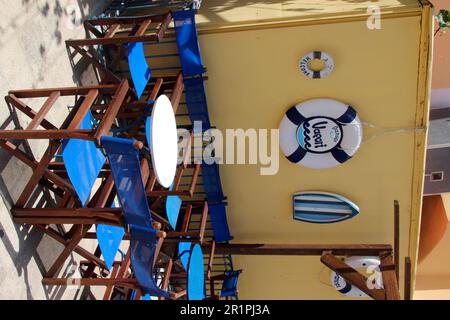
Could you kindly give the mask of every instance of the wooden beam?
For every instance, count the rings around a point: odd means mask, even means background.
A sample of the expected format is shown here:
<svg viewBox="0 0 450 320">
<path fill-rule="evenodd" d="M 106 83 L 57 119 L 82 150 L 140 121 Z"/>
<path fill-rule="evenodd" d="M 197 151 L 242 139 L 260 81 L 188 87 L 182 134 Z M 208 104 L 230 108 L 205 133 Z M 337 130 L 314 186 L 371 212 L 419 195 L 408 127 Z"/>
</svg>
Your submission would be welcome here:
<svg viewBox="0 0 450 320">
<path fill-rule="evenodd" d="M 155 41 L 158 39 L 155 33 L 150 35 L 136 36 L 125 36 L 109 38 L 95 38 L 89 39 L 67 40 L 65 44 L 73 47 L 78 46 L 83 46 L 106 45 L 120 45 L 128 43 L 145 42 L 150 42 Z"/>
<path fill-rule="evenodd" d="M 59 91 L 54 91 L 56 92 L 52 92 L 36 115 L 31 121 L 27 127 L 26 126 L 26 130 L 32 130 L 37 128 L 41 123 L 44 119 L 47 114 L 53 106 L 56 101 L 59 97 L 60 95 Z"/>
<path fill-rule="evenodd" d="M 410 257 L 405 257 L 405 264 L 404 269 L 405 267 L 404 284 L 404 300 L 411 300 L 411 261 Z"/>
<path fill-rule="evenodd" d="M 11 94 L 5 97 L 6 102 L 11 104 L 17 108 L 19 110 L 30 118 L 32 119 L 36 117 L 37 113 L 31 108 L 21 101 L 20 101 L 15 95 Z M 57 127 L 55 126 L 47 120 L 43 119 L 40 124 L 43 128 L 48 129 L 57 129 Z"/>
<path fill-rule="evenodd" d="M 134 24 L 142 22 L 147 20 L 150 19 L 154 22 L 162 22 L 166 19 L 167 15 L 168 14 L 159 14 L 155 15 L 151 15 L 123 17 L 109 17 L 86 20 L 86 21 L 92 25 L 103 25 L 124 24 Z"/>
<path fill-rule="evenodd" d="M 114 94 L 117 88 L 117 84 L 105 84 L 101 85 L 95 85 L 76 87 L 62 87 L 48 88 L 38 89 L 16 90 L 12 90 L 8 93 L 18 98 L 30 98 L 47 97 L 55 91 L 59 91 L 61 96 L 86 95 L 91 90 L 98 90 L 102 94 Z"/>
<path fill-rule="evenodd" d="M 72 46 L 74 49 L 76 51 L 85 58 L 90 61 L 97 70 L 100 70 L 107 79 L 108 80 L 115 83 L 120 83 L 121 79 L 101 63 L 89 52 L 80 46 Z"/>
<path fill-rule="evenodd" d="M 331 269 L 344 278 L 347 282 L 356 287 L 369 296 L 376 300 L 385 300 L 385 295 L 384 290 L 380 289 L 370 289 L 367 284 L 368 284 L 368 279 L 357 271 L 338 258 L 332 254 L 327 253 L 321 256 L 321 262 Z"/>
<path fill-rule="evenodd" d="M 172 20 L 172 16 L 171 12 L 168 12 L 166 16 L 163 19 L 156 32 L 157 38 L 159 42 L 163 40 L 165 33 L 169 26 Z"/>
<path fill-rule="evenodd" d="M 120 24 L 115 24 L 111 26 L 106 33 L 104 37 L 106 38 L 110 38 L 114 37 L 114 36 L 119 29 L 120 28 Z"/>
<path fill-rule="evenodd" d="M 67 128 L 69 130 L 73 130 L 78 129 L 83 120 L 100 92 L 96 89 L 91 89 L 84 98 L 76 113 Z"/>
<path fill-rule="evenodd" d="M 394 200 L 394 252 L 395 272 L 397 280 L 397 286 L 399 286 L 399 279 L 400 257 L 400 223 L 399 204 L 398 200 Z"/>
<path fill-rule="evenodd" d="M 79 246 L 74 247 L 74 252 L 75 252 L 81 256 L 97 266 L 102 268 L 106 268 L 106 266 L 104 262 L 99 258 L 94 255 L 85 249 Z M 35 225 L 34 227 L 38 228 L 39 229 L 55 240 L 63 245 L 65 245 L 67 240 L 54 230 L 47 226 L 47 227 L 43 225 Z"/>
<path fill-rule="evenodd" d="M 336 255 L 355 255 L 353 256 L 378 255 L 380 252 L 385 251 L 392 250 L 391 245 L 383 244 L 323 244 L 319 245 L 313 244 L 231 244 L 221 243 L 216 245 L 216 252 L 219 254 L 246 255 L 302 255 L 306 256 L 311 255 L 321 256 L 324 251 L 330 251 Z M 205 244 L 205 248 L 209 247 Z"/>
<path fill-rule="evenodd" d="M 144 21 L 140 24 L 140 25 L 138 29 L 135 33 L 134 36 L 143 36 L 150 25 L 152 21 L 149 19 Z"/>
<path fill-rule="evenodd" d="M 393 262 L 392 251 L 388 251 L 380 253 L 380 258 L 381 262 L 380 267 L 382 273 L 383 281 L 383 286 L 385 290 L 386 294 L 386 300 L 400 300 L 400 295 L 396 277 L 394 261 Z"/>
<path fill-rule="evenodd" d="M 107 110 L 95 133 L 94 138 L 98 146 L 102 145 L 101 144 L 100 140 L 102 136 L 107 135 L 116 116 L 120 108 L 128 93 L 129 85 L 127 80 L 122 80 L 117 89 L 112 100 L 111 99 L 110 105 Z"/>
<path fill-rule="evenodd" d="M 0 139 L 11 140 L 16 140 L 39 139 L 48 139 L 52 140 L 63 139 L 68 139 L 70 138 L 86 140 L 93 140 L 89 135 L 93 130 L 78 129 L 70 130 L 63 130 L 59 129 L 55 130 L 54 129 L 46 130 L 40 130 L 36 129 L 34 130 L 0 130 Z"/>
</svg>

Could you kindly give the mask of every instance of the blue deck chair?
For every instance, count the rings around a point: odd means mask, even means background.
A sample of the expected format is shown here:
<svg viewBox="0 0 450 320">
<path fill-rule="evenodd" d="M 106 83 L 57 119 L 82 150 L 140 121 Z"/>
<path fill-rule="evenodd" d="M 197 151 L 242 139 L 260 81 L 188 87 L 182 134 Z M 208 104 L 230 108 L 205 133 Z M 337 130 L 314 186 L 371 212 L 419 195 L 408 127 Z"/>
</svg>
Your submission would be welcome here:
<svg viewBox="0 0 450 320">
<path fill-rule="evenodd" d="M 237 289 L 238 280 L 239 276 L 242 271 L 243 270 L 232 270 L 234 271 L 229 271 L 225 272 L 225 276 L 223 280 L 222 287 L 220 295 L 221 298 L 236 296 L 238 292 Z"/>
<path fill-rule="evenodd" d="M 93 186 L 104 164 L 106 159 L 101 150 L 97 148 L 94 142 L 92 141 L 77 139 L 69 139 L 62 142 L 62 156 L 68 176 L 76 192 L 80 199 L 83 206 L 87 203 Z M 91 118 L 92 116 L 90 110 L 81 123 L 79 129 L 92 129 Z"/>
<path fill-rule="evenodd" d="M 150 78 L 152 73 L 149 67 L 145 56 L 144 47 L 142 42 L 135 43 L 129 43 L 127 46 L 127 56 L 129 67 L 129 69 L 138 99 L 141 97 Z"/>
<path fill-rule="evenodd" d="M 214 235 L 214 240 L 217 242 L 226 242 L 232 240 L 233 238 L 230 233 L 230 232 L 227 220 L 225 204 L 223 203 L 216 204 L 209 204 L 209 212 L 212 226 Z"/>
<path fill-rule="evenodd" d="M 176 35 L 176 40 L 182 68 L 183 74 L 184 77 L 188 77 L 203 74 L 205 71 L 202 60 L 197 35 L 197 30 L 195 20 L 195 10 L 186 10 L 173 12 L 173 16 Z"/>
<path fill-rule="evenodd" d="M 158 241 L 157 230 L 153 228 L 153 222 L 148 204 L 144 185 L 142 179 L 139 152 L 134 146 L 134 140 L 103 136 L 101 140 L 103 146 L 105 150 L 110 164 L 119 200 L 123 210 L 125 221 L 129 226 L 131 238 L 130 245 L 130 249 L 131 265 L 137 280 L 141 287 L 144 295 L 148 294 L 159 297 L 170 298 L 170 293 L 158 287 L 153 274 L 153 268 L 155 257 L 155 253 Z"/>
<path fill-rule="evenodd" d="M 93 141 L 77 139 L 69 139 L 63 141 L 62 148 L 63 148 L 62 155 L 63 161 L 69 178 L 83 206 L 88 202 L 91 191 L 96 180 L 106 160 L 101 150 L 97 147 Z M 106 265 L 110 271 L 124 235 L 124 231 L 122 227 L 103 225 L 100 224 L 96 226 L 96 232 L 98 243 Z M 92 129 L 91 121 L 92 115 L 89 110 L 85 117 L 81 123 L 79 129 Z"/>
<path fill-rule="evenodd" d="M 98 224 L 96 227 L 96 233 L 97 239 L 103 258 L 108 270 L 112 270 L 111 269 L 115 260 L 116 255 L 120 250 L 120 245 L 123 239 L 125 232 L 123 227 L 107 225 L 102 224 Z M 114 203 L 112 207 L 115 207 Z"/>
<path fill-rule="evenodd" d="M 195 121 L 200 121 L 202 124 L 202 131 L 205 131 L 211 128 L 211 125 L 209 117 L 205 91 L 204 84 L 204 79 L 201 77 L 195 77 L 197 78 L 184 79 L 185 95 L 186 104 L 191 122 L 194 124 Z"/>
</svg>

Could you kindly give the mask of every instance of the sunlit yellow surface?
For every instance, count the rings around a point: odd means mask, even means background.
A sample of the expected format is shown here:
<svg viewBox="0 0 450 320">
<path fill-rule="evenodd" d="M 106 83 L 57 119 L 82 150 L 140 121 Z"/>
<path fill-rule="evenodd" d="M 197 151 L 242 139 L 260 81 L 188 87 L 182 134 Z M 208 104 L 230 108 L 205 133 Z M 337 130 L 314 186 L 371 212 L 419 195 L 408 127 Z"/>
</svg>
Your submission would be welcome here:
<svg viewBox="0 0 450 320">
<path fill-rule="evenodd" d="M 301 167 L 288 162 L 280 152 L 280 171 L 275 176 L 261 176 L 257 165 L 221 165 L 221 177 L 228 200 L 228 217 L 235 243 L 393 243 L 393 202 L 396 198 L 400 202 L 401 234 L 401 259 L 408 255 L 415 261 L 416 255 L 422 185 L 424 151 L 428 105 L 426 98 L 428 83 L 427 45 L 421 45 L 421 33 L 427 40 L 430 24 L 426 24 L 422 32 L 420 5 L 418 1 L 382 1 L 398 7 L 399 12 L 410 10 L 411 15 L 383 18 L 381 30 L 367 30 L 365 19 L 354 19 L 279 28 L 257 28 L 235 32 L 215 32 L 213 27 L 200 35 L 200 42 L 204 63 L 208 67 L 207 96 L 212 123 L 219 128 L 278 128 L 279 122 L 288 108 L 304 100 L 323 97 L 336 99 L 354 106 L 363 121 L 382 127 L 419 128 L 423 130 L 388 133 L 368 138 L 374 131 L 366 131 L 366 140 L 352 160 L 332 169 L 316 170 Z M 234 256 L 235 267 L 244 269 L 239 286 L 241 299 L 287 298 L 298 299 L 312 298 L 333 299 L 343 297 L 329 286 L 329 276 L 317 257 L 279 257 Z M 355 202 L 362 212 L 353 219 L 335 224 L 316 225 L 292 220 L 292 193 L 306 190 L 320 190 L 340 194 Z M 306 79 L 298 70 L 299 59 L 312 50 L 324 50 L 332 56 L 336 64 L 334 71 L 328 78 L 317 80 Z M 257 3 L 249 7 L 238 7 L 223 11 L 221 20 L 206 11 L 218 1 L 208 1 L 199 13 L 214 21 L 247 20 L 257 11 Z M 339 10 L 324 8 L 322 13 L 341 12 L 366 5 L 347 1 L 332 1 Z M 274 10 L 273 18 L 280 18 L 279 11 Z M 299 6 L 305 1 L 294 1 Z"/>
</svg>

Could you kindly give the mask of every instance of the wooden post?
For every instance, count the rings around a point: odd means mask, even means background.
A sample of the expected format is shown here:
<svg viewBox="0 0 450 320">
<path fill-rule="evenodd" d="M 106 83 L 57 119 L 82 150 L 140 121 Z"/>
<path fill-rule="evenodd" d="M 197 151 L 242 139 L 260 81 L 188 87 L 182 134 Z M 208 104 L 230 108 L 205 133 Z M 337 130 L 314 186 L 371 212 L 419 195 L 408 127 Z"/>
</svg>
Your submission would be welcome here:
<svg viewBox="0 0 450 320">
<path fill-rule="evenodd" d="M 404 269 L 405 267 L 404 284 L 404 300 L 411 300 L 411 262 L 410 257 L 405 257 L 405 264 Z"/>
<path fill-rule="evenodd" d="M 394 254 L 395 272 L 397 280 L 397 286 L 399 286 L 399 281 L 400 255 L 400 240 L 399 236 L 400 228 L 399 205 L 399 202 L 396 200 L 394 200 Z"/>
<path fill-rule="evenodd" d="M 386 300 L 400 300 L 400 296 L 399 289 L 397 283 L 398 283 L 396 278 L 395 267 L 391 251 L 388 251 L 380 253 L 380 258 L 381 262 L 380 267 L 382 273 L 383 283 L 384 288 L 386 293 Z"/>
</svg>

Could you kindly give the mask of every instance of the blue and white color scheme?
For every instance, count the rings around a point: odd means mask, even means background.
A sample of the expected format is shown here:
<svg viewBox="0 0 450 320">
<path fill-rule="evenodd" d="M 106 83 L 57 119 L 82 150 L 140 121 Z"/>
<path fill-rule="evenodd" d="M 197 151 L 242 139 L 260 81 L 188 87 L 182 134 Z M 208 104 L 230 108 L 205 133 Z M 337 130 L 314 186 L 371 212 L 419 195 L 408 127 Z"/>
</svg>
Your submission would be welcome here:
<svg viewBox="0 0 450 320">
<path fill-rule="evenodd" d="M 307 77 L 314 79 L 318 79 L 327 77 L 333 70 L 334 66 L 334 62 L 331 56 L 325 52 L 321 51 L 314 51 L 309 53 L 302 57 L 299 63 L 299 67 L 301 72 Z M 325 66 L 322 70 L 318 71 L 312 70 L 309 65 L 310 61 L 317 60 L 315 59 L 324 61 Z"/>
<path fill-rule="evenodd" d="M 339 195 L 331 193 L 315 191 L 308 191 L 306 192 L 300 192 L 293 195 L 293 216 L 295 220 L 298 220 L 311 223 L 333 223 L 352 218 L 360 212 L 359 207 L 349 200 Z"/>
<path fill-rule="evenodd" d="M 373 287 L 373 289 L 383 289 L 383 282 L 382 275 L 380 269 L 380 261 L 379 257 L 373 256 L 355 256 L 351 257 L 347 257 L 344 262 L 349 266 L 357 270 L 368 274 L 368 279 Z M 368 297 L 364 292 L 349 283 L 337 273 L 333 271 L 331 274 L 331 282 L 334 288 L 342 294 L 351 297 L 357 297 L 364 298 Z"/>
<path fill-rule="evenodd" d="M 296 164 L 302 165 L 306 167 L 320 169 L 333 167 L 343 163 L 351 158 L 356 152 L 361 144 L 363 133 L 362 125 L 354 108 L 348 105 L 338 101 L 330 99 L 312 99 L 296 105 L 290 108 L 285 114 L 279 126 L 280 134 L 280 147 L 288 160 Z"/>
</svg>

